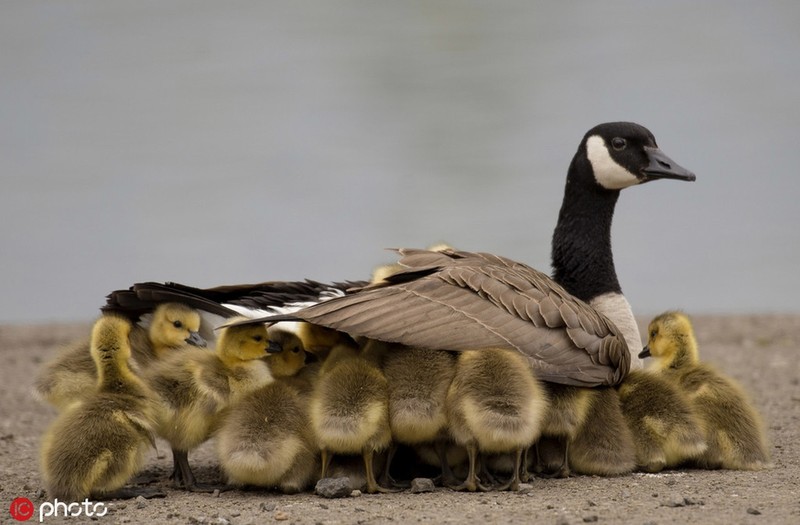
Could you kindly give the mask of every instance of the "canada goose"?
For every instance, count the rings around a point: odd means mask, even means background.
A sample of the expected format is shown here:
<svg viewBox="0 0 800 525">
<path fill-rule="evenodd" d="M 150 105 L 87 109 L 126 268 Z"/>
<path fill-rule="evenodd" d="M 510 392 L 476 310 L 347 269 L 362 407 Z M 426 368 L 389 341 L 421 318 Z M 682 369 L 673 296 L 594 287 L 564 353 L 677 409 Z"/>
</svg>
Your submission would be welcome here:
<svg viewBox="0 0 800 525">
<path fill-rule="evenodd" d="M 248 485 L 266 487 L 277 487 L 285 493 L 296 493 L 306 488 L 317 472 L 317 449 L 308 418 L 307 397 L 297 384 L 288 380 L 303 368 L 305 354 L 296 336 L 290 332 L 279 333 L 270 327 L 270 339 L 281 343 L 283 351 L 266 358 L 275 381 L 246 394 L 241 400 L 231 407 L 216 435 L 218 455 L 222 469 L 229 483 L 236 485 Z"/>
<path fill-rule="evenodd" d="M 544 390 L 534 376 L 528 360 L 517 351 L 506 349 L 485 349 L 477 351 L 466 351 L 459 354 L 454 376 L 449 388 L 446 400 L 449 430 L 455 442 L 467 449 L 469 462 L 469 474 L 463 484 L 450 487 L 456 490 L 489 490 L 479 482 L 477 472 L 477 454 L 514 453 L 515 459 L 512 477 L 500 490 L 508 489 L 517 490 L 520 482 L 520 468 L 523 451 L 538 438 L 542 419 L 547 408 L 547 400 Z"/>
<path fill-rule="evenodd" d="M 445 250 L 441 252 L 399 249 L 404 270 L 343 296 L 303 308 L 291 314 L 268 317 L 268 321 L 303 320 L 359 336 L 416 347 L 456 350 L 503 347 L 515 348 L 530 358 L 540 380 L 588 387 L 618 384 L 624 377 L 640 344 L 632 312 L 621 294 L 614 268 L 610 242 L 611 220 L 620 189 L 659 178 L 694 180 L 695 176 L 672 161 L 657 148 L 654 137 L 647 129 L 632 123 L 617 122 L 598 125 L 585 135 L 569 168 L 563 203 L 553 238 L 554 280 L 527 266 L 495 255 Z"/>
<path fill-rule="evenodd" d="M 641 353 L 640 357 L 654 357 L 654 371 L 675 384 L 685 393 L 699 416 L 705 431 L 707 448 L 694 462 L 702 468 L 715 468 L 755 470 L 767 467 L 770 461 L 767 442 L 763 422 L 742 388 L 733 380 L 717 371 L 712 365 L 700 361 L 698 347 L 691 322 L 688 316 L 682 312 L 668 311 L 654 318 L 648 326 L 648 344 Z"/>
<path fill-rule="evenodd" d="M 188 462 L 188 452 L 208 439 L 217 426 L 226 407 L 248 392 L 257 389 L 273 380 L 268 366 L 262 359 L 267 353 L 280 351 L 280 347 L 270 340 L 266 327 L 262 324 L 227 327 L 220 329 L 215 353 L 192 348 L 174 353 L 154 364 L 145 374 L 146 382 L 159 397 L 157 434 L 169 442 L 172 448 L 175 467 L 173 478 L 176 488 L 182 487 L 188 490 L 206 490 L 197 484 Z"/>
<path fill-rule="evenodd" d="M 370 493 L 390 491 L 378 485 L 374 474 L 373 455 L 389 447 L 391 439 L 388 415 L 388 391 L 387 380 L 380 368 L 379 362 L 385 349 L 381 343 L 368 342 L 360 352 L 351 344 L 341 343 L 334 347 L 322 365 L 311 395 L 309 406 L 310 419 L 321 453 L 321 478 L 326 477 L 333 454 L 362 454 L 366 476 L 366 490 Z"/>
<path fill-rule="evenodd" d="M 456 359 L 451 353 L 445 351 L 417 348 L 406 348 L 399 345 L 392 345 L 386 353 L 383 365 L 388 385 L 388 399 L 389 421 L 393 442 L 390 448 L 384 473 L 385 482 L 392 482 L 389 472 L 396 445 L 400 444 L 409 446 L 431 444 L 435 446 L 442 468 L 443 482 L 451 484 L 455 484 L 444 456 L 446 443 L 448 442 L 446 400 L 449 388 L 455 373 Z"/>
<path fill-rule="evenodd" d="M 632 472 L 636 465 L 635 447 L 633 437 L 622 413 L 617 392 L 612 388 L 596 388 L 589 391 L 589 406 L 585 418 L 570 445 L 569 464 L 570 470 L 576 474 L 606 476 L 617 476 Z"/>
<path fill-rule="evenodd" d="M 132 363 L 138 371 L 145 369 L 156 360 L 172 351 L 188 344 L 200 347 L 205 346 L 205 341 L 198 333 L 200 321 L 199 315 L 194 309 L 179 303 L 166 303 L 157 307 L 151 316 L 151 321 L 147 329 L 137 325 L 132 326 L 129 339 L 132 351 Z M 70 404 L 93 394 L 97 383 L 97 368 L 91 354 L 89 340 L 76 342 L 62 352 L 52 361 L 45 366 L 36 379 L 35 390 L 39 397 L 59 409 L 63 409 Z"/>
<path fill-rule="evenodd" d="M 154 446 L 152 431 L 155 425 L 154 402 L 143 382 L 131 372 L 127 362 L 132 355 L 128 337 L 132 326 L 127 320 L 114 316 L 103 316 L 94 324 L 90 341 L 90 352 L 97 368 L 97 380 L 94 392 L 83 401 L 78 401 L 64 410 L 44 435 L 41 448 L 42 472 L 49 497 L 69 501 L 78 501 L 90 497 L 107 497 L 122 487 L 139 469 L 149 447 Z"/>
<path fill-rule="evenodd" d="M 658 472 L 665 468 L 675 467 L 698 456 L 707 449 L 701 421 L 694 409 L 676 385 L 653 373 L 645 370 L 631 371 L 625 381 L 617 388 L 623 414 L 633 435 L 636 453 L 636 461 L 638 468 L 647 472 Z"/>
</svg>

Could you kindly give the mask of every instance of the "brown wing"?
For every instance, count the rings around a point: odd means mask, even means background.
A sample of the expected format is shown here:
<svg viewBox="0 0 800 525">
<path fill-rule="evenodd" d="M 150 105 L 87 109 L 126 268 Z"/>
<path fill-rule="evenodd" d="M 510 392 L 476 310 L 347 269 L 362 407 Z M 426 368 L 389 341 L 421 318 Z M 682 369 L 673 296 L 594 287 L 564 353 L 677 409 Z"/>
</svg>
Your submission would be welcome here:
<svg viewBox="0 0 800 525">
<path fill-rule="evenodd" d="M 420 347 L 454 350 L 467 350 L 495 347 L 514 348 L 527 355 L 542 380 L 581 386 L 610 385 L 620 383 L 629 370 L 630 356 L 623 337 L 612 323 L 585 303 L 572 296 L 546 275 L 525 265 L 495 255 L 455 251 L 436 252 L 402 249 L 400 263 L 407 268 L 375 286 L 368 286 L 355 293 L 311 306 L 292 314 L 298 318 L 355 335 Z"/>
</svg>

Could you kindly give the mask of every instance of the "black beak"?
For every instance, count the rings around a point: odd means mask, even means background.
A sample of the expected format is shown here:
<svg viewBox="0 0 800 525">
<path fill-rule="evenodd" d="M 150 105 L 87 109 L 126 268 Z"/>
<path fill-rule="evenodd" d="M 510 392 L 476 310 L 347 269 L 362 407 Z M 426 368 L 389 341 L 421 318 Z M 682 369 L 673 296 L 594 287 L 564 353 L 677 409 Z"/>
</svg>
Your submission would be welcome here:
<svg viewBox="0 0 800 525">
<path fill-rule="evenodd" d="M 646 146 L 644 148 L 649 160 L 649 165 L 641 170 L 645 176 L 643 182 L 658 179 L 671 179 L 689 181 L 697 180 L 695 174 L 684 168 L 679 165 L 662 152 L 659 148 Z"/>
<path fill-rule="evenodd" d="M 643 359 L 651 356 L 649 346 L 645 346 L 641 352 L 637 356 L 641 359 Z"/>
<path fill-rule="evenodd" d="M 184 341 L 189 344 L 194 346 L 203 348 L 207 346 L 207 342 L 198 332 L 190 331 L 188 336 Z"/>
<path fill-rule="evenodd" d="M 269 343 L 267 350 L 266 348 L 267 353 L 272 354 L 280 353 L 284 350 L 282 346 L 279 342 L 270 340 Z"/>
</svg>

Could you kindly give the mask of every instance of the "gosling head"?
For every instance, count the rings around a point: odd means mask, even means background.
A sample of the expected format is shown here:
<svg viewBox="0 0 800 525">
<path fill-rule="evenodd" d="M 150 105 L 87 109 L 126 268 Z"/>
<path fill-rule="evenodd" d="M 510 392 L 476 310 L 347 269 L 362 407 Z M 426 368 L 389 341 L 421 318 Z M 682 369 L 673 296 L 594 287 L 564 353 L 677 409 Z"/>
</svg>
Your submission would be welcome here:
<svg viewBox="0 0 800 525">
<path fill-rule="evenodd" d="M 587 169 L 579 169 L 578 163 L 588 162 L 591 168 L 588 172 L 593 174 L 595 184 L 607 190 L 619 190 L 634 185 L 658 179 L 672 179 L 688 181 L 695 181 L 695 175 L 679 165 L 659 149 L 652 133 L 641 125 L 628 122 L 612 122 L 598 125 L 588 131 L 580 145 L 570 170 L 569 180 L 587 173 Z"/>
<path fill-rule="evenodd" d="M 195 309 L 180 303 L 165 303 L 158 306 L 154 312 L 149 330 L 150 340 L 156 348 L 177 348 L 187 344 L 199 347 L 206 347 L 206 342 L 199 334 L 201 319 L 200 315 Z"/>
<path fill-rule="evenodd" d="M 271 353 L 267 359 L 273 376 L 276 377 L 287 377 L 295 375 L 305 365 L 306 355 L 302 342 L 298 336 L 290 331 L 281 329 L 277 327 L 269 327 L 268 332 L 270 341 L 270 345 L 279 347 L 281 351 Z"/>
<path fill-rule="evenodd" d="M 656 366 L 661 369 L 670 368 L 679 368 L 684 365 L 691 364 L 696 364 L 699 360 L 697 345 L 692 324 L 689 318 L 685 313 L 677 311 L 668 311 L 654 318 L 650 323 L 648 329 L 648 343 L 639 355 L 640 358 L 650 357 L 654 358 Z"/>
<path fill-rule="evenodd" d="M 131 328 L 130 321 L 122 317 L 114 315 L 102 315 L 95 323 L 92 329 L 90 347 L 91 354 L 98 368 L 102 370 L 105 366 L 111 363 L 117 364 L 126 363 L 131 356 L 131 350 L 129 339 Z"/>
<path fill-rule="evenodd" d="M 232 325 L 228 324 L 221 328 L 217 342 L 217 352 L 224 361 L 248 361 L 265 357 L 270 353 L 276 353 L 281 351 L 279 346 L 270 341 L 266 326 L 262 324 L 254 324 Z M 245 318 L 233 318 L 230 322 L 245 320 Z"/>
</svg>

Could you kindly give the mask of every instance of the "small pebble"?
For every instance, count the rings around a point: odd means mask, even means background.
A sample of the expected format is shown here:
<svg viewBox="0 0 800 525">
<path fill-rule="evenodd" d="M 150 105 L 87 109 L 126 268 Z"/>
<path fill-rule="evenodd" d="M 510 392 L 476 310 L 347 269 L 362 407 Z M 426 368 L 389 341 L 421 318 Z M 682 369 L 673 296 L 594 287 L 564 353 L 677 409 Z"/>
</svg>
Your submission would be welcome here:
<svg viewBox="0 0 800 525">
<path fill-rule="evenodd" d="M 280 521 L 285 521 L 289 519 L 289 515 L 287 512 L 283 511 L 277 511 L 273 516 L 275 520 Z"/>
<path fill-rule="evenodd" d="M 361 497 L 362 495 L 362 494 L 361 490 L 357 489 L 355 489 L 350 493 L 350 497 Z"/>
<path fill-rule="evenodd" d="M 670 499 L 666 501 L 660 505 L 673 508 L 684 507 L 686 504 L 684 498 L 680 497 L 676 497 Z"/>
<path fill-rule="evenodd" d="M 748 514 L 755 515 L 761 515 L 762 513 L 758 510 L 754 508 L 748 508 L 747 511 Z"/>
<path fill-rule="evenodd" d="M 261 511 L 270 512 L 275 510 L 277 506 L 275 503 L 269 502 L 264 502 L 260 503 L 259 508 Z"/>
<path fill-rule="evenodd" d="M 696 500 L 691 498 L 685 497 L 684 498 L 684 502 L 687 506 L 698 505 L 704 505 L 704 501 L 702 500 Z"/>
<path fill-rule="evenodd" d="M 597 515 L 590 515 L 592 516 L 587 516 L 583 518 L 583 522 L 590 523 L 597 522 L 599 518 L 598 517 Z"/>
<path fill-rule="evenodd" d="M 518 492 L 521 493 L 526 494 L 532 492 L 534 489 L 533 485 L 529 483 L 522 483 L 519 485 Z"/>
<path fill-rule="evenodd" d="M 320 508 L 328 510 L 330 508 L 326 505 L 322 503 L 320 503 L 319 506 Z"/>
<path fill-rule="evenodd" d="M 435 488 L 434 484 L 432 480 L 428 478 L 414 478 L 411 482 L 410 493 L 422 493 L 433 492 Z"/>
<path fill-rule="evenodd" d="M 219 489 L 215 489 L 212 494 L 212 498 L 213 497 L 217 498 L 220 497 L 220 491 Z"/>
<path fill-rule="evenodd" d="M 40 488 L 36 492 L 34 497 L 42 499 L 41 498 L 45 497 L 46 493 L 46 491 L 45 490 Z M 2 487 L 0 487 L 0 491 L 2 491 Z"/>
<path fill-rule="evenodd" d="M 147 501 L 144 497 L 140 495 L 135 498 L 136 506 L 136 508 L 141 509 L 146 507 L 147 505 Z"/>
<path fill-rule="evenodd" d="M 339 478 L 323 478 L 318 481 L 315 487 L 315 493 L 320 496 L 328 498 L 339 498 L 348 497 L 353 491 L 349 477 L 341 477 Z"/>
</svg>

